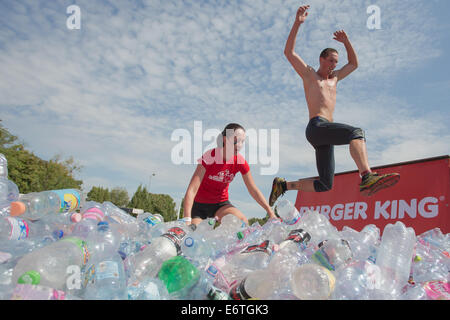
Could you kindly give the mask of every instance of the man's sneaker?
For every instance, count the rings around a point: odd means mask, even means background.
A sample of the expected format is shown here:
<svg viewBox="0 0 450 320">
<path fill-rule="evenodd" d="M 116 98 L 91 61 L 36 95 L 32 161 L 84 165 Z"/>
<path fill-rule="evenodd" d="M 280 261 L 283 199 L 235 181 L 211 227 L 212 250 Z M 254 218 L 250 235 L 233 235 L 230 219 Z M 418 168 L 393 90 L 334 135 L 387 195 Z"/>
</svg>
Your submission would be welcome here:
<svg viewBox="0 0 450 320">
<path fill-rule="evenodd" d="M 392 173 L 381 175 L 375 172 L 371 172 L 364 177 L 360 185 L 360 191 L 363 196 L 370 196 L 381 190 L 392 186 L 396 184 L 400 179 L 400 174 L 396 173 Z"/>
<path fill-rule="evenodd" d="M 277 177 L 273 180 L 272 189 L 269 198 L 269 205 L 272 207 L 280 195 L 283 195 L 286 191 L 286 183 L 285 179 Z"/>
</svg>

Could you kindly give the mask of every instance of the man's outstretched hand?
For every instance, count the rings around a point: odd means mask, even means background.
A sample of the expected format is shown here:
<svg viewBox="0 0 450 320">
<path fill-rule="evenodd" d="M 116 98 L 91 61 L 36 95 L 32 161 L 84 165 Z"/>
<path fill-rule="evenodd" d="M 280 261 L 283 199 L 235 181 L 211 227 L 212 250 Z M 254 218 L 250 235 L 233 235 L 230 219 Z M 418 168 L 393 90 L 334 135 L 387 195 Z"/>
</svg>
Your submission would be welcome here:
<svg viewBox="0 0 450 320">
<path fill-rule="evenodd" d="M 308 10 L 310 6 L 308 5 L 303 5 L 305 6 L 300 6 L 297 12 L 296 18 L 299 23 L 303 23 L 305 21 L 308 14 L 307 10 Z"/>
<path fill-rule="evenodd" d="M 335 36 L 334 37 L 333 39 L 339 42 L 340 42 L 344 43 L 348 41 L 348 38 L 344 30 L 338 30 L 340 31 L 336 31 L 333 35 Z"/>
</svg>

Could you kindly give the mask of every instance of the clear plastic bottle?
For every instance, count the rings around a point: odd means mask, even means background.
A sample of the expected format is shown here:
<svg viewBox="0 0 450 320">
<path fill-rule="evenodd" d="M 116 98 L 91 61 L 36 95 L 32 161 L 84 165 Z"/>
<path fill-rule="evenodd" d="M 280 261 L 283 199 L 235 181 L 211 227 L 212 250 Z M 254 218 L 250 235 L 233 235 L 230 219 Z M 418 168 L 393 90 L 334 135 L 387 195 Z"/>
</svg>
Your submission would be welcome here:
<svg viewBox="0 0 450 320">
<path fill-rule="evenodd" d="M 117 241 L 117 237 L 107 222 L 100 222 L 98 225 L 98 230 L 95 241 L 96 242 L 95 249 L 91 251 L 91 257 L 88 262 L 85 279 L 85 285 L 84 298 L 90 300 L 122 300 L 127 298 L 127 289 L 126 291 L 127 281 L 122 259 L 117 250 L 119 245 Z"/>
<path fill-rule="evenodd" d="M 247 227 L 240 231 L 238 231 L 238 235 L 237 233 L 238 238 L 241 242 L 245 242 L 249 244 L 252 243 L 259 243 L 266 239 L 265 235 L 265 231 L 267 231 L 257 222 L 256 222 L 252 224 L 253 225 Z"/>
<path fill-rule="evenodd" d="M 270 219 L 263 225 L 262 230 L 262 236 L 263 240 L 270 240 L 274 242 L 275 243 L 279 243 L 284 240 L 285 240 L 291 230 L 293 230 L 293 225 L 289 225 L 289 226 L 277 219 Z"/>
<path fill-rule="evenodd" d="M 81 191 L 82 190 L 76 189 L 59 189 L 55 190 L 51 190 L 48 192 L 53 192 L 58 196 L 60 200 L 61 206 L 58 212 L 64 214 L 69 214 L 79 209 L 84 207 L 86 200 L 86 194 Z"/>
<path fill-rule="evenodd" d="M 208 240 L 202 235 L 201 231 L 195 230 L 195 232 L 191 232 L 188 236 L 187 235 L 181 243 L 181 249 L 183 256 L 184 256 L 200 269 L 204 269 L 206 266 L 211 256 L 213 256 L 215 251 L 214 248 Z"/>
<path fill-rule="evenodd" d="M 0 177 L 0 216 L 9 216 L 10 214 L 11 203 L 18 200 L 19 198 L 19 190 L 16 184 L 12 181 L 6 178 L 2 177 Z"/>
<path fill-rule="evenodd" d="M 447 252 L 436 245 L 430 243 L 428 239 L 418 236 L 417 238 L 415 250 L 415 256 L 411 268 L 411 277 L 414 282 L 424 282 L 434 280 L 446 280 L 448 277 L 448 270 L 450 270 L 450 260 Z"/>
<path fill-rule="evenodd" d="M 139 231 L 139 227 L 137 219 L 133 216 L 129 214 L 108 200 L 102 203 L 104 209 L 105 215 L 115 220 L 120 224 L 125 227 L 126 232 L 129 237 L 135 237 Z"/>
<path fill-rule="evenodd" d="M 147 277 L 141 282 L 135 282 L 127 286 L 128 292 L 128 300 L 169 300 L 170 296 L 164 283 L 160 279 Z"/>
<path fill-rule="evenodd" d="M 276 248 L 276 244 L 269 240 L 266 240 L 259 244 L 247 246 L 242 249 L 236 250 L 220 256 L 212 263 L 208 267 L 208 272 L 214 275 L 216 279 L 215 283 L 219 289 L 223 289 L 228 292 L 235 281 L 238 281 L 242 279 L 251 272 L 256 270 L 265 269 L 268 265 L 273 253 Z"/>
<path fill-rule="evenodd" d="M 268 265 L 267 270 L 274 282 L 275 287 L 271 299 L 284 299 L 293 295 L 292 290 L 289 284 L 291 283 L 293 273 L 297 267 L 303 264 L 311 263 L 310 259 L 304 251 L 307 247 L 310 238 L 309 234 L 302 229 L 295 230 L 292 230 L 286 239 L 279 244 L 278 249 L 273 255 Z"/>
<path fill-rule="evenodd" d="M 144 233 L 146 233 L 152 228 L 158 224 L 162 223 L 159 219 L 152 214 L 148 212 L 146 212 L 137 215 L 136 221 L 138 224 L 139 228 L 139 232 Z"/>
<path fill-rule="evenodd" d="M 352 252 L 350 248 L 349 244 L 346 240 L 340 239 L 331 239 L 323 242 L 319 245 L 319 249 L 312 255 L 312 260 L 330 270 L 334 271 L 348 263 L 349 263 L 352 258 Z"/>
<path fill-rule="evenodd" d="M 353 254 L 353 258 L 356 260 L 363 260 L 369 259 L 375 262 L 376 255 L 376 251 L 379 245 L 380 241 L 380 233 L 379 228 L 372 224 L 366 226 L 359 232 L 346 226 L 341 230 L 340 235 L 343 239 L 347 240 L 349 244 Z"/>
<path fill-rule="evenodd" d="M 0 241 L 11 240 L 19 240 L 28 238 L 29 234 L 29 226 L 26 220 L 14 217 L 0 217 Z"/>
<path fill-rule="evenodd" d="M 395 297 L 401 294 L 401 290 L 407 283 L 409 278 L 413 256 L 414 248 L 416 241 L 415 232 L 411 227 L 407 228 L 402 222 L 398 221 L 394 224 L 387 224 L 384 229 L 380 246 L 377 254 L 376 263 L 381 269 L 381 289 Z"/>
<path fill-rule="evenodd" d="M 88 259 L 89 255 L 86 242 L 81 239 L 74 237 L 68 237 L 52 243 L 48 245 L 33 251 L 23 256 L 17 263 L 14 269 L 12 278 L 14 284 L 23 283 L 41 285 L 60 290 L 64 290 L 68 276 L 68 266 L 77 266 L 81 268 L 85 265 Z"/>
<path fill-rule="evenodd" d="M 320 265 L 314 264 L 304 264 L 296 268 L 296 269 L 293 273 L 291 283 L 292 291 L 296 297 L 302 300 L 325 300 L 329 298 L 335 287 L 335 276 L 326 268 Z"/>
<path fill-rule="evenodd" d="M 73 223 L 72 228 L 72 235 L 85 239 L 89 237 L 94 235 L 97 231 L 98 223 L 104 221 L 105 217 L 105 210 L 102 204 L 95 201 L 88 201 L 80 212 L 76 212 L 71 215 L 71 219 Z"/>
<path fill-rule="evenodd" d="M 234 300 L 247 300 L 252 299 L 265 300 L 272 296 L 274 292 L 275 288 L 275 283 L 269 272 L 266 270 L 255 270 L 247 275 L 245 278 L 233 285 L 228 295 Z"/>
<path fill-rule="evenodd" d="M 420 282 L 424 282 L 433 280 L 446 279 L 448 276 L 448 270 L 450 270 L 450 255 L 449 253 L 450 249 L 449 234 L 444 235 L 440 229 L 441 228 L 434 228 L 423 233 L 416 237 L 415 259 L 412 264 L 412 273 L 413 281 Z"/>
<path fill-rule="evenodd" d="M 293 226 L 294 229 L 301 228 L 305 230 L 310 234 L 311 238 L 311 242 L 316 245 L 320 243 L 325 240 L 335 238 L 339 238 L 339 234 L 336 228 L 329 221 L 324 215 L 320 214 L 316 211 L 307 211 L 302 217 L 297 226 L 297 224 Z"/>
<path fill-rule="evenodd" d="M 67 213 L 75 211 L 78 208 L 82 201 L 81 192 L 75 189 L 65 189 L 61 190 L 55 190 L 27 193 L 29 194 L 20 195 L 18 201 L 11 202 L 10 214 L 13 216 L 19 216 L 33 220 L 36 220 L 44 217 L 47 215 L 55 215 L 59 213 Z"/>
<path fill-rule="evenodd" d="M 44 245 L 62 238 L 66 229 L 63 229 L 63 226 L 41 220 L 31 221 L 15 217 L 5 217 L 0 219 L 0 240 L 23 240 L 25 239 L 33 241 L 40 245 Z"/>
<path fill-rule="evenodd" d="M 214 218 L 210 218 L 202 220 L 196 227 L 194 231 L 207 235 L 214 231 L 213 230 L 217 220 Z"/>
<path fill-rule="evenodd" d="M 286 238 L 279 245 L 279 250 L 286 248 L 286 250 L 292 246 L 292 250 L 296 251 L 301 249 L 305 249 L 311 238 L 310 234 L 306 231 L 300 228 L 299 229 L 291 230 Z"/>
<path fill-rule="evenodd" d="M 277 203 L 276 210 L 278 214 L 281 218 L 283 222 L 289 225 L 293 225 L 297 223 L 300 220 L 301 216 L 299 212 L 295 207 L 289 200 L 285 199 Z"/>
<path fill-rule="evenodd" d="M 371 290 L 379 289 L 381 274 L 379 267 L 369 260 L 355 260 L 337 271 L 335 274 L 336 280 L 335 288 L 332 294 L 333 299 L 340 300 L 367 300 L 370 298 Z"/>
<path fill-rule="evenodd" d="M 245 222 L 241 220 L 235 216 L 231 214 L 227 214 L 229 215 L 226 215 L 222 218 L 219 226 L 217 226 L 215 230 L 220 233 L 234 233 L 245 227 Z"/>
<path fill-rule="evenodd" d="M 228 214 L 222 218 L 220 225 L 215 228 L 213 233 L 210 235 L 209 240 L 218 253 L 218 255 L 227 253 L 237 246 L 241 244 L 240 241 L 242 238 L 242 232 L 246 226 L 245 222 L 244 222 L 232 214 Z"/>
<path fill-rule="evenodd" d="M 132 266 L 135 278 L 139 281 L 146 277 L 155 277 L 160 269 L 163 262 L 171 258 L 181 254 L 181 243 L 188 232 L 179 227 L 174 227 L 169 229 L 166 233 L 161 236 L 156 238 L 147 246 L 141 251 L 129 257 L 131 266 Z"/>
</svg>

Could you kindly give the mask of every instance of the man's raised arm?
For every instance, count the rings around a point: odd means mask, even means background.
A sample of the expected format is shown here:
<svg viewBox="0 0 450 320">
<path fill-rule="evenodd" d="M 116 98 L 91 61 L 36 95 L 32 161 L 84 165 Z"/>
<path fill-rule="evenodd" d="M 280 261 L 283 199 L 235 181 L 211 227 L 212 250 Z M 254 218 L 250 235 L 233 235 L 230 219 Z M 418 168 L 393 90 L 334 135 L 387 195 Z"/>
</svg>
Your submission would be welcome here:
<svg viewBox="0 0 450 320">
<path fill-rule="evenodd" d="M 296 71 L 303 79 L 310 70 L 308 66 L 299 55 L 295 53 L 295 44 L 298 31 L 301 24 L 305 21 L 308 14 L 307 9 L 309 9 L 309 5 L 305 5 L 300 7 L 297 12 L 295 21 L 292 27 L 286 43 L 284 53 L 286 57 Z"/>
<path fill-rule="evenodd" d="M 358 65 L 358 61 L 356 53 L 353 48 L 346 34 L 343 30 L 339 30 L 341 31 L 337 31 L 334 33 L 334 37 L 333 39 L 344 44 L 347 54 L 348 63 L 345 65 L 339 70 L 337 70 L 337 74 L 338 80 L 342 80 L 344 78 L 352 72 L 357 69 Z"/>
</svg>

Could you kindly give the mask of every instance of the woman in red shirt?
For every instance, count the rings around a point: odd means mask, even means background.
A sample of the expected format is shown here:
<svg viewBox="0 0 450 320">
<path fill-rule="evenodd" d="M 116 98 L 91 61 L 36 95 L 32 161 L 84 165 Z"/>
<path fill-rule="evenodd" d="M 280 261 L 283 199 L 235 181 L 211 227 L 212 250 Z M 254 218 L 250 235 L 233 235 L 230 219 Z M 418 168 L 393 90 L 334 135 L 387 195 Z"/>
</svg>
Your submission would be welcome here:
<svg viewBox="0 0 450 320">
<path fill-rule="evenodd" d="M 220 221 L 226 215 L 231 213 L 248 224 L 246 216 L 238 209 L 231 204 L 228 198 L 228 188 L 230 183 L 239 171 L 242 176 L 245 184 L 250 194 L 268 214 L 270 218 L 277 218 L 263 195 L 255 184 L 250 171 L 249 165 L 242 155 L 238 153 L 242 146 L 245 140 L 245 130 L 241 125 L 234 123 L 229 123 L 219 136 L 217 141 L 219 147 L 206 151 L 198 161 L 197 167 L 192 177 L 186 192 L 184 200 L 184 220 L 188 223 L 198 224 L 204 219 L 214 217 Z"/>
</svg>

